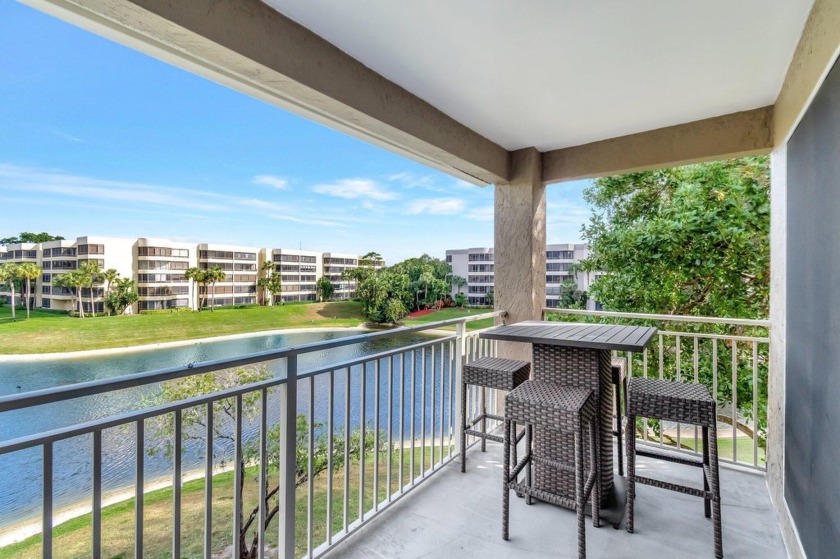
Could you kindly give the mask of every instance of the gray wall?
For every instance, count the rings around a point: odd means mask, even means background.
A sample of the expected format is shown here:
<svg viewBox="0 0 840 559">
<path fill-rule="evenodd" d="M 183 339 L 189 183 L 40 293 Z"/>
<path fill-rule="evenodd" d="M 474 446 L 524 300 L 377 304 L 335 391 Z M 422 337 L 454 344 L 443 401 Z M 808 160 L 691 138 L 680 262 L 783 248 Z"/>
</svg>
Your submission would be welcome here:
<svg viewBox="0 0 840 559">
<path fill-rule="evenodd" d="M 814 101 L 788 144 L 787 287 L 785 450 L 785 497 L 799 532 L 805 552 L 811 558 L 840 557 L 840 62 L 830 73 Z"/>
</svg>

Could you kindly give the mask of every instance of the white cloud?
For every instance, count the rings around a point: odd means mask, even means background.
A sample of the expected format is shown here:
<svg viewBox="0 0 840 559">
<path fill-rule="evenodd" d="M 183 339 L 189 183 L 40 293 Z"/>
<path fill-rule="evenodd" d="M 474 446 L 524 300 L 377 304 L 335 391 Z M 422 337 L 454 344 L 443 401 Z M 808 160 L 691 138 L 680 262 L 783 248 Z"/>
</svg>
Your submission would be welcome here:
<svg viewBox="0 0 840 559">
<path fill-rule="evenodd" d="M 398 195 L 383 188 L 373 181 L 368 179 L 343 179 L 333 183 L 316 185 L 312 190 L 318 193 L 348 199 L 366 198 L 379 201 L 395 200 Z"/>
<path fill-rule="evenodd" d="M 488 222 L 493 221 L 494 217 L 494 206 L 482 206 L 484 207 L 474 208 L 470 209 L 466 214 L 465 217 L 470 220 Z"/>
<path fill-rule="evenodd" d="M 275 189 L 282 190 L 288 190 L 289 187 L 287 179 L 270 175 L 257 175 L 252 180 L 253 184 L 269 186 Z"/>
<path fill-rule="evenodd" d="M 313 225 L 329 227 L 345 227 L 346 225 L 341 223 L 329 221 L 314 219 L 293 217 L 293 216 L 275 214 L 271 214 L 272 218 L 280 220 L 309 225 Z"/>
<path fill-rule="evenodd" d="M 413 214 L 427 213 L 435 215 L 450 215 L 462 212 L 465 206 L 464 200 L 457 198 L 430 198 L 415 200 L 409 203 L 407 209 L 408 213 Z"/>
</svg>

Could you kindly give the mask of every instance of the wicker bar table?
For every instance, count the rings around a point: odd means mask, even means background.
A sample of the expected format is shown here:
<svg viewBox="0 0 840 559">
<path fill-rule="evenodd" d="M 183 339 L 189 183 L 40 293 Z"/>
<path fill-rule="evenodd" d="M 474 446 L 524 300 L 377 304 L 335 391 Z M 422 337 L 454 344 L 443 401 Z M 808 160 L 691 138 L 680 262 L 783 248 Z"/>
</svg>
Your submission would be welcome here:
<svg viewBox="0 0 840 559">
<path fill-rule="evenodd" d="M 603 506 L 616 511 L 617 519 L 606 513 L 605 519 L 617 525 L 623 515 L 624 495 L 616 496 L 613 468 L 612 416 L 614 407 L 612 384 L 611 355 L 612 350 L 642 352 L 657 333 L 657 328 L 647 327 L 551 322 L 542 321 L 526 321 L 491 329 L 480 334 L 481 338 L 533 344 L 532 378 L 564 385 L 592 389 L 597 399 L 600 427 L 600 455 L 601 492 Z M 574 444 L 570 435 L 534 428 L 534 444 L 556 460 L 570 465 L 574 465 Z M 575 493 L 574 474 L 534 464 L 534 486 L 574 499 Z M 583 455 L 589 457 L 588 447 Z"/>
</svg>

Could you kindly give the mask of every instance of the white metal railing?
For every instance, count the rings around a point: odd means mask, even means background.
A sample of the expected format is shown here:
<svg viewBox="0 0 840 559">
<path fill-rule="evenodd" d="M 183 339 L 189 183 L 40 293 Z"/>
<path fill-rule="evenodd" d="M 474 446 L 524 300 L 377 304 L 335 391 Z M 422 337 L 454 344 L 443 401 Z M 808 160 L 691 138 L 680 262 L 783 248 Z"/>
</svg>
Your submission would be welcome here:
<svg viewBox="0 0 840 559">
<path fill-rule="evenodd" d="M 545 308 L 542 317 L 580 321 L 652 325 L 659 327 L 658 335 L 653 344 L 641 354 L 628 352 L 613 352 L 617 356 L 626 358 L 627 375 L 703 383 L 707 385 L 718 404 L 718 420 L 722 425 L 718 432 L 721 461 L 744 466 L 761 471 L 766 470 L 763 453 L 766 438 L 767 396 L 770 340 L 769 336 L 770 320 L 739 319 Z M 635 427 L 639 440 L 647 444 L 694 454 L 702 450 L 697 428 L 644 419 Z"/>
<path fill-rule="evenodd" d="M 55 444 L 78 437 L 91 436 L 91 557 L 103 554 L 103 430 L 130 427 L 134 435 L 134 556 L 181 555 L 184 537 L 183 508 L 184 441 L 189 433 L 203 440 L 203 557 L 214 557 L 214 515 L 226 512 L 214 509 L 214 472 L 219 471 L 215 458 L 219 446 L 231 446 L 234 477 L 231 528 L 231 556 L 238 558 L 250 548 L 262 559 L 270 551 L 283 557 L 317 557 L 383 511 L 458 455 L 459 388 L 463 361 L 494 354 L 497 345 L 466 330 L 466 322 L 505 315 L 500 310 L 474 316 L 296 346 L 238 357 L 0 397 L 0 420 L 4 412 L 201 375 L 283 359 L 286 374 L 96 420 L 0 442 L 0 456 L 40 448 L 42 479 L 42 557 L 53 556 L 54 472 L 63 465 L 56 459 Z M 172 488 L 171 549 L 152 549 L 144 543 L 146 474 L 145 460 L 151 438 L 165 436 L 171 447 Z M 299 372 L 299 355 L 405 334 L 421 332 L 455 325 L 456 332 L 415 344 Z M 257 506 L 246 508 L 244 496 L 247 477 L 258 480 Z M 498 401 L 493 392 L 487 406 L 495 412 Z M 199 418 L 193 424 L 184 418 Z"/>
</svg>

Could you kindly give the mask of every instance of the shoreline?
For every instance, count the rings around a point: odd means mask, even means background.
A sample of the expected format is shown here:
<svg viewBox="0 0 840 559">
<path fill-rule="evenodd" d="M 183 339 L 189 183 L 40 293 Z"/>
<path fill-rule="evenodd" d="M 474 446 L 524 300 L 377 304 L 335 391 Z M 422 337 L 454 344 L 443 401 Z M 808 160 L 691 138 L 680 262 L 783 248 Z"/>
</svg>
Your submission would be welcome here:
<svg viewBox="0 0 840 559">
<path fill-rule="evenodd" d="M 64 352 L 22 354 L 0 354 L 0 363 L 30 362 L 71 359 L 139 352 L 161 349 L 237 339 L 265 336 L 314 332 L 351 331 L 367 332 L 373 330 L 362 323 L 356 326 L 346 327 L 303 327 L 257 331 L 172 341 L 140 345 Z"/>
</svg>

